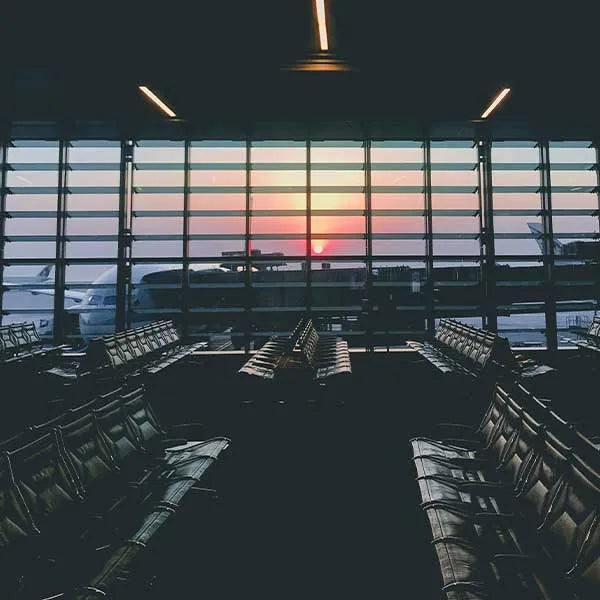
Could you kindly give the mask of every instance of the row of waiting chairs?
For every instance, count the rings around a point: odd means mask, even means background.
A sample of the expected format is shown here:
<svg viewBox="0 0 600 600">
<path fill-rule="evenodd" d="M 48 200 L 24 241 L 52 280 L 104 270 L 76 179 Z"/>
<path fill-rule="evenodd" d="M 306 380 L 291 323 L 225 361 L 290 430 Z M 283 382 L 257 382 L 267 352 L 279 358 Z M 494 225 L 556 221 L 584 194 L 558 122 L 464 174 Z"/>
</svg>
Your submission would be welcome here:
<svg viewBox="0 0 600 600">
<path fill-rule="evenodd" d="M 440 372 L 445 375 L 458 375 L 476 379 L 491 371 L 497 374 L 502 371 L 509 372 L 521 380 L 527 381 L 529 385 L 535 385 L 539 391 L 545 393 L 555 385 L 556 369 L 519 353 L 513 354 L 508 340 L 493 332 L 474 327 L 451 319 L 442 319 L 437 329 L 432 343 L 408 341 L 408 345 L 414 349 Z"/>
<path fill-rule="evenodd" d="M 320 381 L 336 376 L 352 374 L 349 350 L 347 342 L 341 338 L 321 336 L 316 330 L 311 319 L 301 334 L 298 344 L 304 360 L 312 371 L 315 380 Z"/>
<path fill-rule="evenodd" d="M 282 358 L 292 353 L 305 327 L 306 320 L 302 318 L 297 323 L 289 336 L 273 336 L 253 355 L 249 358 L 239 370 L 239 373 L 264 380 L 270 380 L 274 378 L 278 366 Z"/>
<path fill-rule="evenodd" d="M 63 418 L 28 432 L 34 438 L 21 446 L 16 439 L 4 444 L 0 468 L 0 571 L 2 575 L 3 598 L 71 598 L 79 600 L 119 596 L 134 581 L 154 552 L 160 550 L 160 541 L 172 522 L 183 514 L 183 500 L 199 491 L 198 485 L 214 462 L 226 451 L 230 443 L 226 437 L 190 442 L 185 439 L 168 438 L 148 400 L 144 387 L 125 393 L 115 392 L 90 407 L 67 413 Z"/>
<path fill-rule="evenodd" d="M 444 597 L 455 600 L 556 598 L 562 600 L 598 599 L 600 592 L 600 455 L 597 442 L 588 438 L 553 412 L 548 402 L 538 400 L 520 384 L 505 382 L 496 384 L 490 404 L 478 428 L 445 425 L 438 431 L 463 438 L 462 442 L 435 436 L 415 438 L 411 442 L 422 505 L 429 522 L 441 573 Z"/>
<path fill-rule="evenodd" d="M 508 341 L 494 333 L 474 327 L 449 319 L 442 319 L 437 329 L 432 343 L 411 341 L 407 343 L 443 374 L 457 374 L 477 377 L 493 364 L 512 365 L 514 361 Z"/>
<path fill-rule="evenodd" d="M 34 323 L 32 322 L 24 322 L 0 326 L 0 363 L 8 364 L 33 358 L 40 358 L 59 353 L 65 346 L 48 346 L 40 336 Z"/>
<path fill-rule="evenodd" d="M 304 376 L 309 373 L 311 379 L 321 382 L 334 376 L 347 375 L 351 373 L 350 357 L 347 342 L 339 338 L 332 338 L 320 336 L 314 326 L 311 318 L 300 320 L 290 335 L 285 338 L 272 338 L 253 356 L 239 369 L 239 373 L 266 380 L 273 380 L 277 375 L 290 377 L 295 379 L 297 375 Z"/>
<path fill-rule="evenodd" d="M 154 322 L 144 326 L 91 340 L 81 361 L 48 370 L 48 374 L 71 380 L 88 375 L 118 377 L 125 375 L 142 374 L 155 375 L 198 350 L 206 347 L 205 341 L 183 346 L 179 334 L 172 321 L 163 320 Z"/>
</svg>

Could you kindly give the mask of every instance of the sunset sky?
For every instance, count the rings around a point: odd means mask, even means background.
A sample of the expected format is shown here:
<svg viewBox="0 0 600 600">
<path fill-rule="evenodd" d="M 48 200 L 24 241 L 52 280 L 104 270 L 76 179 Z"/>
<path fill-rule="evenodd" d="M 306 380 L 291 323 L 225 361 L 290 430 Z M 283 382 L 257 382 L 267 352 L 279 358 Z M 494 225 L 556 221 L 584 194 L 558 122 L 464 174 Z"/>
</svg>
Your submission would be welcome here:
<svg viewBox="0 0 600 600">
<path fill-rule="evenodd" d="M 306 146 L 300 142 L 255 142 L 250 151 L 251 221 L 252 248 L 267 252 L 279 251 L 291 256 L 305 254 L 306 214 Z M 312 253 L 331 256 L 362 255 L 365 251 L 365 151 L 360 142 L 333 145 L 313 142 L 310 152 L 311 167 Z M 219 256 L 223 250 L 244 250 L 245 221 L 246 145 L 228 141 L 221 147 L 199 142 L 191 145 L 190 202 L 191 213 L 190 234 L 207 238 L 190 240 L 190 252 L 196 256 Z M 424 255 L 425 242 L 423 150 L 419 142 L 398 147 L 373 141 L 371 155 L 373 255 Z M 94 238 L 117 235 L 117 223 L 120 147 L 116 144 L 90 148 L 75 144 L 69 151 L 67 210 L 72 217 L 67 220 L 67 235 L 89 237 L 68 243 L 68 257 L 95 256 L 110 258 L 116 256 L 116 240 Z M 160 240 L 137 239 L 133 247 L 134 257 L 180 257 L 181 240 L 168 238 L 182 235 L 184 143 L 171 142 L 166 148 L 142 142 L 135 149 L 133 234 L 137 236 L 160 235 Z M 47 241 L 16 241 L 6 244 L 6 257 L 53 258 L 55 223 L 58 148 L 55 143 L 44 147 L 9 147 L 9 160 L 7 210 L 17 215 L 7 220 L 6 235 L 51 236 Z M 432 141 L 431 162 L 434 252 L 435 256 L 479 254 L 477 153 L 475 147 L 452 147 Z M 541 223 L 538 162 L 539 151 L 532 143 L 527 147 L 495 145 L 492 151 L 496 242 L 496 254 L 539 254 L 539 247 L 530 235 L 527 223 Z M 596 172 L 585 167 L 595 161 L 595 149 L 551 146 L 553 204 L 555 211 L 573 208 L 592 211 L 597 208 Z M 572 239 L 583 239 L 598 231 L 598 219 L 590 214 L 564 216 L 555 212 L 553 224 L 555 232 L 579 234 Z M 76 218 L 81 211 L 95 211 L 92 216 Z M 505 234 L 520 234 L 521 239 L 507 239 Z M 530 212 L 516 215 L 515 209 Z M 450 239 L 462 233 L 464 239 Z"/>
</svg>

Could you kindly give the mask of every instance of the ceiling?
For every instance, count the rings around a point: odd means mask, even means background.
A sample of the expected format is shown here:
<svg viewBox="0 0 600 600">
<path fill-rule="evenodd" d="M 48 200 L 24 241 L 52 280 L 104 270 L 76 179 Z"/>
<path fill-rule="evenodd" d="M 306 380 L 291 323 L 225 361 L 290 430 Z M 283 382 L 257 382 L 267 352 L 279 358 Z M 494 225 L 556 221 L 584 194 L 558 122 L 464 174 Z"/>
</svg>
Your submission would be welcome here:
<svg viewBox="0 0 600 600">
<path fill-rule="evenodd" d="M 353 68 L 347 72 L 296 72 L 281 68 L 307 58 L 316 42 L 311 0 L 257 0 L 169 1 L 156 6 L 132 0 L 125 2 L 22 2 L 10 0 L 2 53 L 0 120 L 108 120 L 123 123 L 153 123 L 165 119 L 136 89 L 144 83 L 163 97 L 185 123 L 245 129 L 259 122 L 390 122 L 411 127 L 440 122 L 463 122 L 477 119 L 493 95 L 504 85 L 514 90 L 492 119 L 555 126 L 581 126 L 593 133 L 600 131 L 599 100 L 598 15 L 591 2 L 584 11 L 571 4 L 555 9 L 551 3 L 523 2 L 514 5 L 504 2 L 406 2 L 402 0 L 327 0 L 336 55 Z"/>
</svg>

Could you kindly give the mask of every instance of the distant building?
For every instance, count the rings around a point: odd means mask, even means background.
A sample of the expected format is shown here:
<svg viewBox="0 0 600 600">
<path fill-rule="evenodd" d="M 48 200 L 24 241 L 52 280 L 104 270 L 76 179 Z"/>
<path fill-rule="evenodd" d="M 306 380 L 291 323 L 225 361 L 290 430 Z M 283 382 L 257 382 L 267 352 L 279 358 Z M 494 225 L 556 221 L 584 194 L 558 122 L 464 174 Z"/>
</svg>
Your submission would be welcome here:
<svg viewBox="0 0 600 600">
<path fill-rule="evenodd" d="M 282 252 L 262 253 L 260 249 L 253 249 L 250 253 L 251 258 L 259 258 L 260 261 L 252 264 L 253 269 L 260 270 L 273 270 L 276 268 L 287 266 L 286 262 L 282 260 L 265 261 L 264 258 L 279 257 L 285 256 Z M 229 261 L 224 265 L 233 270 L 241 270 L 245 268 L 245 260 L 238 261 Z M 232 258 L 239 257 L 243 259 L 245 255 L 245 251 L 222 251 L 221 255 L 225 258 L 234 257 Z"/>
</svg>

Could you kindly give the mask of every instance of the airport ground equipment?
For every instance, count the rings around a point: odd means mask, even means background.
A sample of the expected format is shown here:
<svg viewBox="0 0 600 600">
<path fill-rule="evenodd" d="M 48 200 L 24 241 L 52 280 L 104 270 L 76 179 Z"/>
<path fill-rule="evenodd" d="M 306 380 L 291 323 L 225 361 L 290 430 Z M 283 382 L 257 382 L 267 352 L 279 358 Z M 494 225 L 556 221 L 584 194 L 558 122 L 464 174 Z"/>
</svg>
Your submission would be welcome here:
<svg viewBox="0 0 600 600">
<path fill-rule="evenodd" d="M 555 414 L 547 403 L 537 399 L 519 383 L 496 384 L 489 407 L 478 427 L 444 424 L 438 428 L 438 436 L 414 438 L 411 443 L 422 507 L 430 524 L 433 545 L 440 567 L 444 597 L 450 600 L 557 598 L 568 600 L 597 598 L 600 592 L 600 571 L 597 567 L 600 555 L 600 454 L 595 441 L 586 437 Z M 454 438 L 445 440 L 440 436 L 445 432 Z"/>
<path fill-rule="evenodd" d="M 290 335 L 285 338 L 272 338 L 239 369 L 238 373 L 264 380 L 283 379 L 306 379 L 307 376 L 314 381 L 321 382 L 338 375 L 349 375 L 351 371 L 350 355 L 347 342 L 339 338 L 328 337 L 320 335 L 315 328 L 311 318 L 300 320 Z"/>
<path fill-rule="evenodd" d="M 157 418 L 142 386 L 128 393 L 117 390 L 109 396 L 65 414 L 62 419 L 29 431 L 30 439 L 13 440 L 4 446 L 0 464 L 0 537 L 2 541 L 0 557 L 4 596 L 8 598 L 70 598 L 127 597 L 127 586 L 147 575 L 145 567 L 157 553 L 174 552 L 173 547 L 163 548 L 165 536 L 173 526 L 190 516 L 189 510 L 194 510 L 194 520 L 204 506 L 194 499 L 215 492 L 203 487 L 214 464 L 224 456 L 231 442 L 226 437 L 202 440 L 193 424 L 179 427 L 174 432 L 189 431 L 193 439 L 170 438 Z"/>
<path fill-rule="evenodd" d="M 600 315 L 595 315 L 587 331 L 583 332 L 584 340 L 576 341 L 576 346 L 587 354 L 600 353 Z"/>
</svg>

